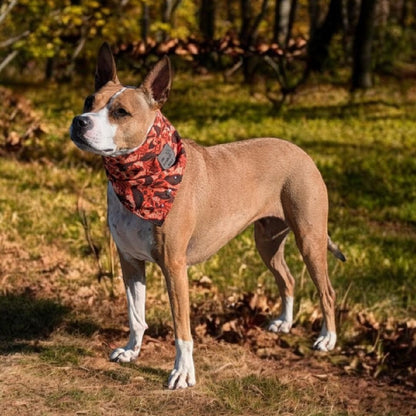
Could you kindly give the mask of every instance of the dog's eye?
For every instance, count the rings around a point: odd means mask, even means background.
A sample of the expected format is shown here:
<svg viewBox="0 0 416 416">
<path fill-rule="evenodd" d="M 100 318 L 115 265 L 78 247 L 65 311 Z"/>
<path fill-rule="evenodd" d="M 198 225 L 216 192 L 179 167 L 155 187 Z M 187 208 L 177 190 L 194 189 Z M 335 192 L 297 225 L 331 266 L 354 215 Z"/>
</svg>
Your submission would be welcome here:
<svg viewBox="0 0 416 416">
<path fill-rule="evenodd" d="M 87 97 L 84 103 L 84 107 L 83 112 L 88 112 L 92 109 L 95 97 L 91 95 Z"/>
<path fill-rule="evenodd" d="M 122 107 L 117 107 L 113 112 L 114 117 L 119 118 L 121 118 L 130 115 L 130 114 L 127 110 Z"/>
</svg>

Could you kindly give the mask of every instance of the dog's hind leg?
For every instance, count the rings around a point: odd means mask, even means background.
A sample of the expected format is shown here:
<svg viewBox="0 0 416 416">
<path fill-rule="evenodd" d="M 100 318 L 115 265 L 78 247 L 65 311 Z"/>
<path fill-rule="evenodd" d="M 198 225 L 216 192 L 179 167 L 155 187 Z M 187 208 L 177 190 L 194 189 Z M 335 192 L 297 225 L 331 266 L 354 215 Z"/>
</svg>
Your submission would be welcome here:
<svg viewBox="0 0 416 416">
<path fill-rule="evenodd" d="M 328 351 L 333 349 L 336 342 L 335 305 L 336 298 L 334 290 L 329 279 L 327 263 L 327 248 L 328 240 L 326 227 L 319 227 L 319 224 L 311 222 L 303 222 L 301 226 L 298 222 L 293 226 L 296 242 L 311 277 L 319 292 L 320 300 L 323 316 L 323 322 L 320 335 L 313 346 L 316 350 Z"/>
<path fill-rule="evenodd" d="M 331 283 L 329 279 L 327 264 L 327 237 L 325 233 L 320 239 L 304 236 L 301 241 L 296 240 L 310 275 L 318 290 L 324 319 L 320 335 L 314 344 L 314 349 L 324 351 L 328 351 L 334 348 L 337 338 L 336 334 L 335 313 L 335 292 L 332 287 Z"/>
<path fill-rule="evenodd" d="M 272 320 L 269 326 L 269 331 L 288 333 L 292 327 L 293 319 L 293 314 L 294 292 L 295 281 L 284 259 L 284 246 L 286 238 L 290 230 L 284 222 L 276 218 L 268 217 L 255 222 L 255 237 L 256 245 L 261 257 L 266 265 L 272 273 L 277 283 L 282 301 L 282 307 L 281 314 L 276 319 Z"/>
<path fill-rule="evenodd" d="M 119 252 L 123 276 L 127 297 L 130 334 L 128 344 L 123 348 L 118 348 L 113 351 L 110 356 L 110 361 L 123 362 L 129 362 L 135 360 L 138 356 L 140 352 L 143 336 L 147 326 L 145 319 L 145 299 L 146 293 L 145 270 L 145 262 L 130 258 L 127 259 Z"/>
<path fill-rule="evenodd" d="M 312 164 L 305 163 L 302 170 L 288 182 L 282 194 L 282 204 L 286 220 L 295 237 L 296 243 L 306 265 L 308 271 L 318 291 L 323 315 L 323 323 L 320 335 L 314 345 L 315 349 L 326 351 L 334 349 L 336 341 L 335 306 L 335 293 L 329 279 L 327 262 L 328 236 L 327 224 L 328 220 L 328 202 L 327 189 L 317 168 Z"/>
</svg>

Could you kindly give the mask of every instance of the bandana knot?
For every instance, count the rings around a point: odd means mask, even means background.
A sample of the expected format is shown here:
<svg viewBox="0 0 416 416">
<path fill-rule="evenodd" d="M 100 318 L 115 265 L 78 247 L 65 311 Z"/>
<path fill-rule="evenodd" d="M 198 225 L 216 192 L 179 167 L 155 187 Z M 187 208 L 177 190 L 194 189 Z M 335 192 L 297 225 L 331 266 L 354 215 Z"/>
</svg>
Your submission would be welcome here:
<svg viewBox="0 0 416 416">
<path fill-rule="evenodd" d="M 112 184 L 113 188 L 121 203 L 130 211 L 143 219 L 148 220 L 157 225 L 162 225 L 171 208 L 180 184 L 186 164 L 186 155 L 181 138 L 175 128 L 158 110 L 155 120 L 143 144 L 137 149 L 129 154 L 113 157 L 103 157 L 104 165 L 108 179 Z"/>
</svg>

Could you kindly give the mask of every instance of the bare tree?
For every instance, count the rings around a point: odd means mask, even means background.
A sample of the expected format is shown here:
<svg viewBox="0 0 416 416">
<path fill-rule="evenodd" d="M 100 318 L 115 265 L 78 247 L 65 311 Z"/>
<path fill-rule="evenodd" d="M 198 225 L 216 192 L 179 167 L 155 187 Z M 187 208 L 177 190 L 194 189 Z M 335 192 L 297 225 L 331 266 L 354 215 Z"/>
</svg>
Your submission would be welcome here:
<svg viewBox="0 0 416 416">
<path fill-rule="evenodd" d="M 0 26 L 12 10 L 17 4 L 17 0 L 12 0 L 1 4 L 0 9 Z M 30 34 L 31 33 L 27 30 L 18 35 L 12 37 L 0 43 L 0 49 L 4 49 L 10 47 L 16 42 Z M 0 63 L 0 72 L 2 72 L 5 67 L 18 55 L 18 50 L 12 50 Z"/>
<path fill-rule="evenodd" d="M 308 5 L 309 21 L 310 19 L 309 30 L 309 35 L 310 39 L 313 36 L 316 29 L 319 25 L 319 21 L 321 9 L 321 0 L 309 0 Z"/>
<path fill-rule="evenodd" d="M 200 31 L 202 35 L 205 40 L 213 40 L 215 33 L 215 20 L 216 4 L 216 0 L 202 0 L 199 12 L 199 25 Z"/>
<path fill-rule="evenodd" d="M 164 0 L 163 4 L 162 15 L 162 22 L 164 23 L 168 23 L 171 25 L 173 24 L 173 20 L 174 14 L 176 10 L 180 4 L 182 0 Z M 163 37 L 166 41 L 167 36 L 168 36 L 167 32 L 163 32 Z"/>
<path fill-rule="evenodd" d="M 313 32 L 308 44 L 308 71 L 321 71 L 324 67 L 329 55 L 329 49 L 332 38 L 342 27 L 342 0 L 331 0 L 327 14 L 323 22 Z"/>
<path fill-rule="evenodd" d="M 291 0 L 276 0 L 275 5 L 275 17 L 274 28 L 273 41 L 276 42 L 280 45 L 284 45 L 287 35 L 289 24 L 290 9 L 291 5 Z"/>
<path fill-rule="evenodd" d="M 268 6 L 268 0 L 263 0 L 261 6 L 260 12 L 255 16 L 252 7 L 251 0 L 240 0 L 241 12 L 241 17 L 240 40 L 243 46 L 247 49 L 252 45 L 257 36 L 258 29 L 261 23 L 265 17 L 267 12 Z"/>
<path fill-rule="evenodd" d="M 402 0 L 402 4 L 399 22 L 402 27 L 406 27 L 410 10 L 410 2 L 407 0 Z"/>
<path fill-rule="evenodd" d="M 150 20 L 149 6 L 147 2 L 148 1 L 141 1 L 142 9 L 142 15 L 140 20 L 141 28 L 141 37 L 145 44 L 147 44 L 148 36 L 149 38 Z"/>
<path fill-rule="evenodd" d="M 7 16 L 15 6 L 17 4 L 17 0 L 12 0 L 8 2 L 4 2 L 0 7 L 0 24 L 2 23 Z"/>
<path fill-rule="evenodd" d="M 241 26 L 239 35 L 241 44 L 245 52 L 242 58 L 242 64 L 245 83 L 252 83 L 253 77 L 258 61 L 257 57 L 252 54 L 251 49 L 257 36 L 259 26 L 266 15 L 268 7 L 268 0 L 263 0 L 261 6 L 260 12 L 255 16 L 252 7 L 251 0 L 240 0 L 241 14 Z"/>
<path fill-rule="evenodd" d="M 283 49 L 286 49 L 291 35 L 293 24 L 296 13 L 297 4 L 297 0 L 276 0 L 275 7 L 275 15 L 274 28 L 273 41 L 278 43 Z"/>
<path fill-rule="evenodd" d="M 375 23 L 375 13 L 377 0 L 362 0 L 361 4 L 359 20 L 356 28 L 353 49 L 353 60 L 352 83 L 352 90 L 370 88 L 372 85 L 372 45 Z"/>
</svg>

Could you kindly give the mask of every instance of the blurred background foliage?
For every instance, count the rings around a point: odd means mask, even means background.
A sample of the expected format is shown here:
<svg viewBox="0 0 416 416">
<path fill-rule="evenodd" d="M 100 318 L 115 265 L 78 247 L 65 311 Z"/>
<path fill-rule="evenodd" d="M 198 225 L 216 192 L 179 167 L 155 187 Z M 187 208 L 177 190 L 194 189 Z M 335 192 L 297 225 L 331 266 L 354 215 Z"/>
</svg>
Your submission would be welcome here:
<svg viewBox="0 0 416 416">
<path fill-rule="evenodd" d="M 270 83 L 266 87 L 266 96 L 278 105 L 314 72 L 327 71 L 337 81 L 340 77 L 354 89 L 368 88 L 374 85 L 374 73 L 386 73 L 400 76 L 414 69 L 408 66 L 414 62 L 414 47 L 416 36 L 416 2 L 409 0 L 158 0 L 104 0 L 4 0 L 0 7 L 0 71 L 3 78 L 23 73 L 34 73 L 35 69 L 47 79 L 54 78 L 60 80 L 70 79 L 77 68 L 89 69 L 98 46 L 105 40 L 112 44 L 119 55 L 123 55 L 130 66 L 137 67 L 137 58 L 141 56 L 140 67 L 146 67 L 150 59 L 167 53 L 189 61 L 204 71 L 221 70 L 229 77 L 242 72 L 244 82 L 256 84 L 260 75 Z"/>
</svg>

